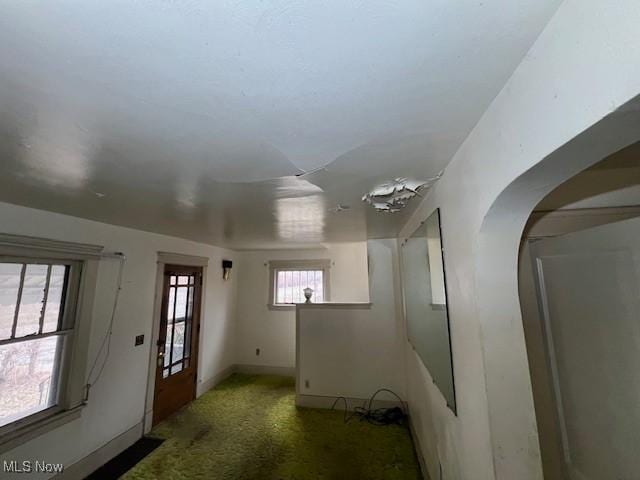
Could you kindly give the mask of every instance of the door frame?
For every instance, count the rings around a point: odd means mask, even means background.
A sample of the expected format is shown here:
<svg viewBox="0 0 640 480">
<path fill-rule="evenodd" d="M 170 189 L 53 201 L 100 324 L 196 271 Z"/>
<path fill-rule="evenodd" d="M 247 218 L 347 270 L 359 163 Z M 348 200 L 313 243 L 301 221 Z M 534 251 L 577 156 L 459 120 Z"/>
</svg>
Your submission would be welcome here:
<svg viewBox="0 0 640 480">
<path fill-rule="evenodd" d="M 202 267 L 202 283 L 200 305 L 200 331 L 198 337 L 199 346 L 201 346 L 204 328 L 202 326 L 205 316 L 207 277 L 209 258 L 169 252 L 158 251 L 152 324 L 151 336 L 148 340 L 149 344 L 149 350 L 147 380 L 147 385 L 145 399 L 145 407 L 143 417 L 144 435 L 152 429 L 156 373 L 156 366 L 158 351 L 157 339 L 160 331 L 160 326 L 164 281 L 164 271 L 166 265 L 178 265 L 198 267 Z M 200 371 L 202 348 L 198 348 L 196 359 L 197 363 L 196 392 L 197 397 L 197 385 L 201 382 Z"/>
</svg>

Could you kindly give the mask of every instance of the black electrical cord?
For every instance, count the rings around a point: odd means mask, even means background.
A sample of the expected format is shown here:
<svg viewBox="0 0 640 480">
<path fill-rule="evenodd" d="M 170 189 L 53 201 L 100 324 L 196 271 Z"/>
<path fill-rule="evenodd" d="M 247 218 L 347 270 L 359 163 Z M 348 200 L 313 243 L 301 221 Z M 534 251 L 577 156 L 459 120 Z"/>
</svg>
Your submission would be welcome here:
<svg viewBox="0 0 640 480">
<path fill-rule="evenodd" d="M 339 401 L 342 400 L 344 404 L 344 422 L 347 423 L 355 417 L 359 417 L 361 421 L 366 421 L 374 425 L 381 426 L 393 424 L 404 424 L 407 414 L 406 404 L 401 397 L 391 390 L 386 388 L 380 388 L 360 407 L 355 407 L 352 413 L 349 416 L 347 399 L 344 397 L 337 397 L 330 410 L 334 410 Z M 376 396 L 382 392 L 387 392 L 395 396 L 400 402 L 402 408 L 398 407 L 371 409 L 371 407 Z"/>
</svg>

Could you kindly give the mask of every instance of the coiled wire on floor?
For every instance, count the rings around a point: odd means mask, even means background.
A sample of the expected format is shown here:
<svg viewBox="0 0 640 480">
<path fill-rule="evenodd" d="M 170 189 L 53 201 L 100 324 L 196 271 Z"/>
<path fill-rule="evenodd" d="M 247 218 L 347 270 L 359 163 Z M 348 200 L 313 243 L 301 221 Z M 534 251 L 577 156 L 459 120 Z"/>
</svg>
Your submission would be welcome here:
<svg viewBox="0 0 640 480">
<path fill-rule="evenodd" d="M 396 393 L 389 389 L 385 388 L 380 388 L 368 400 L 364 402 L 362 406 L 358 406 L 353 409 L 353 412 L 349 413 L 348 403 L 346 398 L 342 396 L 336 398 L 330 410 L 334 410 L 339 401 L 342 400 L 344 404 L 344 422 L 347 423 L 354 418 L 358 418 L 362 421 L 366 421 L 371 424 L 381 426 L 395 424 L 400 425 L 404 425 L 406 420 L 407 414 L 406 403 Z M 402 408 L 398 407 L 378 408 L 373 410 L 372 406 L 376 396 L 383 392 L 390 393 L 398 399 Z"/>
</svg>

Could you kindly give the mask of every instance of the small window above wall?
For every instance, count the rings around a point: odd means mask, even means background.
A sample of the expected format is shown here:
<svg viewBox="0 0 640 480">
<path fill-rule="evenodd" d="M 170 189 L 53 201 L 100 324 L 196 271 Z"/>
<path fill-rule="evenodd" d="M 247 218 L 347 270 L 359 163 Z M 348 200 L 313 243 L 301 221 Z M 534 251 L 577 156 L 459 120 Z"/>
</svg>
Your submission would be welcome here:
<svg viewBox="0 0 640 480">
<path fill-rule="evenodd" d="M 304 293 L 306 287 L 312 289 L 311 303 L 324 303 L 329 301 L 329 280 L 330 260 L 295 260 L 291 261 L 269 261 L 270 281 L 269 305 L 275 307 L 291 307 L 298 303 L 305 303 L 306 299 Z"/>
</svg>

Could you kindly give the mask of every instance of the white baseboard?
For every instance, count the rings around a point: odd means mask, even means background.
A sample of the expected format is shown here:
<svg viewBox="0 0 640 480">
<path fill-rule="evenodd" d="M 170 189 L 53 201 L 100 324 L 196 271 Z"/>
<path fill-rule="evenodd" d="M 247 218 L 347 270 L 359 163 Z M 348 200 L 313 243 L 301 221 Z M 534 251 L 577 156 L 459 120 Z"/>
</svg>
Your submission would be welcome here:
<svg viewBox="0 0 640 480">
<path fill-rule="evenodd" d="M 295 367 L 283 367 L 260 365 L 237 364 L 235 367 L 235 372 L 240 373 L 255 375 L 274 375 L 291 377 L 295 377 L 296 373 Z"/>
<path fill-rule="evenodd" d="M 296 394 L 296 406 L 307 408 L 311 408 L 330 409 L 336 401 L 336 396 L 327 396 Z M 346 400 L 347 411 L 353 411 L 355 407 L 368 407 L 369 399 L 348 397 Z M 391 408 L 395 407 L 406 408 L 399 401 L 385 400 L 374 400 L 371 405 L 371 408 Z M 339 400 L 334 407 L 338 410 L 345 410 L 345 402 Z"/>
<path fill-rule="evenodd" d="M 430 477 L 426 462 L 423 455 L 421 446 L 420 441 L 414 426 L 412 417 L 410 415 L 408 419 L 409 428 L 413 442 L 414 447 L 415 451 L 420 467 L 421 472 L 422 474 L 423 480 L 430 480 Z"/>
<path fill-rule="evenodd" d="M 142 437 L 143 426 L 141 422 L 118 436 L 80 460 L 65 468 L 63 472 L 54 477 L 55 480 L 81 480 L 127 449 Z"/>
<path fill-rule="evenodd" d="M 231 365 L 220 372 L 210 379 L 202 382 L 197 385 L 196 393 L 196 397 L 199 397 L 216 386 L 231 375 L 236 371 L 235 365 Z"/>
</svg>

